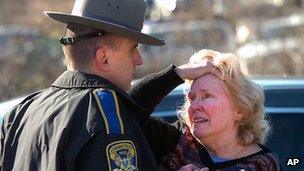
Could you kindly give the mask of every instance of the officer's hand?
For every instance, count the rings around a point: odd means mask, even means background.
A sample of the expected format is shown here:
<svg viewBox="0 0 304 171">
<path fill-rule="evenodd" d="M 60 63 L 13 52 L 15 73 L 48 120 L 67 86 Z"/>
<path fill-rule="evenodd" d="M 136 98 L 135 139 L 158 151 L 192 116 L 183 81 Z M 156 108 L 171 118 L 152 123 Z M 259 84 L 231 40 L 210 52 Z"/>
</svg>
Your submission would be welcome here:
<svg viewBox="0 0 304 171">
<path fill-rule="evenodd" d="M 210 170 L 206 167 L 202 168 L 201 169 L 196 166 L 192 164 L 188 164 L 186 165 L 181 167 L 178 171 L 208 171 Z"/>
<path fill-rule="evenodd" d="M 214 63 L 213 65 L 212 61 L 206 60 L 202 61 L 194 62 L 190 62 L 175 68 L 175 72 L 183 79 L 193 80 L 205 74 L 210 73 L 211 73 L 219 77 L 220 77 L 221 74 L 219 70 L 214 67 Z"/>
</svg>

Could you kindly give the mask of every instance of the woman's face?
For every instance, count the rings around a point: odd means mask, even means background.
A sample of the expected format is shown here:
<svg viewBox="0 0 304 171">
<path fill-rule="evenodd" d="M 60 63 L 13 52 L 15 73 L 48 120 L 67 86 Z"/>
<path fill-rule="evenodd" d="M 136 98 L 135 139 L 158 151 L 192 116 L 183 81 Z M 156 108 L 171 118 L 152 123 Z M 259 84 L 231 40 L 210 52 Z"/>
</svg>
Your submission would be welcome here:
<svg viewBox="0 0 304 171">
<path fill-rule="evenodd" d="M 207 74 L 193 81 L 191 85 L 189 93 L 187 94 L 189 102 L 188 114 L 187 123 L 193 136 L 202 141 L 205 138 L 220 138 L 221 136 L 225 136 L 236 135 L 237 130 L 237 126 L 235 122 L 238 118 L 238 113 L 232 103 L 225 84 L 224 82 L 213 75 Z"/>
</svg>

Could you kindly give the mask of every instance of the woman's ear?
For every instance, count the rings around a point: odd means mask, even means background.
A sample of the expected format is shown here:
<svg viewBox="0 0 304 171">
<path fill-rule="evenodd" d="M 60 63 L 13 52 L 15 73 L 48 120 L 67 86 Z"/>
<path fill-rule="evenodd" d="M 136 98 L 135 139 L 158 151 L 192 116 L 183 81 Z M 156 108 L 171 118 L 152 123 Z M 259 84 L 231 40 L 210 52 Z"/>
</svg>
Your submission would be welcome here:
<svg viewBox="0 0 304 171">
<path fill-rule="evenodd" d="M 109 50 L 107 48 L 101 47 L 97 49 L 96 53 L 96 57 L 98 68 L 103 71 L 108 71 L 110 70 L 109 61 L 108 63 L 109 57 Z"/>
<path fill-rule="evenodd" d="M 241 121 L 243 118 L 245 114 L 243 114 L 245 113 L 241 111 L 237 111 L 235 117 L 236 122 L 237 121 Z"/>
</svg>

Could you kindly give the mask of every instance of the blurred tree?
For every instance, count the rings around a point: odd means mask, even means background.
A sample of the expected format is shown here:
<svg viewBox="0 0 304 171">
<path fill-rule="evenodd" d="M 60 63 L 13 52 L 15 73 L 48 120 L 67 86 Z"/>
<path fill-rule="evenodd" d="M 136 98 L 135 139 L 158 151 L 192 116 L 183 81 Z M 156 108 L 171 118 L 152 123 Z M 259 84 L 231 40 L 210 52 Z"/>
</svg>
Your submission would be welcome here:
<svg viewBox="0 0 304 171">
<path fill-rule="evenodd" d="M 298 45 L 303 44 L 304 34 L 303 0 L 185 0 L 176 0 L 176 7 L 172 12 L 156 6 L 154 0 L 147 0 L 149 7 L 147 15 L 155 12 L 156 18 L 160 17 L 157 23 L 168 23 L 162 27 L 157 27 L 152 33 L 158 35 L 168 43 L 163 47 L 152 47 L 142 46 L 141 50 L 144 58 L 145 64 L 138 69 L 136 74 L 138 78 L 161 69 L 172 63 L 179 65 L 184 62 L 196 51 L 203 48 L 211 48 L 215 50 L 234 52 L 246 60 L 252 75 L 263 76 L 267 75 L 284 76 L 288 75 L 299 76 L 304 76 L 304 48 Z M 64 33 L 65 25 L 43 16 L 43 10 L 70 12 L 75 0 L 0 0 L 0 95 L 0 100 L 28 93 L 45 87 L 51 83 L 65 68 L 63 61 L 63 54 L 58 40 Z M 29 36 L 24 36 L 31 33 L 22 34 L 14 34 L 2 28 L 3 25 L 8 28 L 26 26 L 34 33 Z M 246 47 L 252 47 L 244 53 L 239 53 Z M 243 35 L 243 39 L 239 40 L 239 35 Z M 172 30 L 173 24 L 177 27 Z M 194 25 L 186 25 L 190 22 Z M 216 25 L 214 28 L 209 25 Z"/>
<path fill-rule="evenodd" d="M 0 100 L 6 99 L 12 97 L 29 93 L 43 88 L 49 85 L 65 68 L 63 61 L 63 56 L 58 39 L 64 32 L 64 25 L 53 21 L 43 15 L 43 10 L 53 10 L 67 12 L 72 7 L 73 1 L 69 0 L 62 1 L 56 0 L 46 0 L 42 1 L 32 0 L 0 0 L 0 22 L 2 27 L 7 28 L 3 30 L 2 36 L 6 37 L 4 41 L 3 50 L 5 51 L 0 54 Z M 26 33 L 18 34 L 18 31 L 11 31 L 20 26 L 29 26 L 29 28 L 34 28 L 32 32 L 28 31 Z M 38 33 L 36 28 L 38 28 Z"/>
</svg>

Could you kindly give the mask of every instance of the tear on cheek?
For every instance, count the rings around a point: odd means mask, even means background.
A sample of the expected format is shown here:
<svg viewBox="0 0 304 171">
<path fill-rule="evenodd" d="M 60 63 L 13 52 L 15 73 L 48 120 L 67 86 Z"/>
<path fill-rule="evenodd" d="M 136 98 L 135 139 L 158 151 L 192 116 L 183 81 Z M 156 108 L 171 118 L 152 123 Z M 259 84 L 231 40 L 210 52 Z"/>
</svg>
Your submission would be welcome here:
<svg viewBox="0 0 304 171">
<path fill-rule="evenodd" d="M 209 108 L 212 113 L 216 111 L 217 110 L 219 110 L 220 106 L 215 105 L 211 105 L 210 108 Z"/>
<path fill-rule="evenodd" d="M 190 126 L 191 124 L 191 118 L 190 120 L 189 114 L 187 115 L 183 118 L 187 126 Z"/>
</svg>

